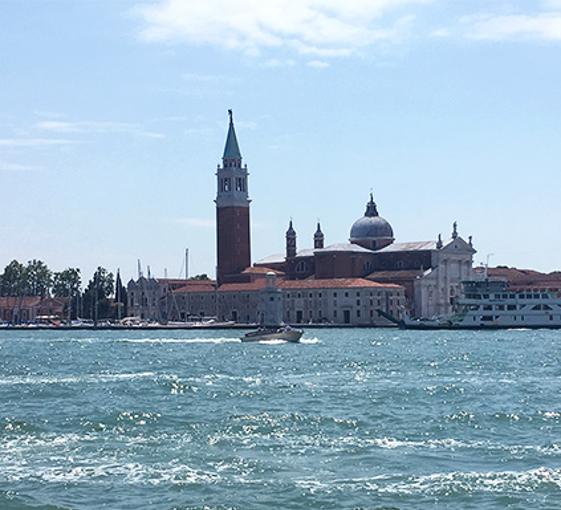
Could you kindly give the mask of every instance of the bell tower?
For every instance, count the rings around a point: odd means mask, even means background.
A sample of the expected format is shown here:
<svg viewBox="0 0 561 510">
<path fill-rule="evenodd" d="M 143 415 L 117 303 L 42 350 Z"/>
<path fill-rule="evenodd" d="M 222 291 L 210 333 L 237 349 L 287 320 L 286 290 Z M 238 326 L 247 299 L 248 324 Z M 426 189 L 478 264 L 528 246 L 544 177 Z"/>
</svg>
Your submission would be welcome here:
<svg viewBox="0 0 561 510">
<path fill-rule="evenodd" d="M 219 284 L 229 281 L 239 280 L 239 276 L 251 263 L 250 232 L 250 200 L 248 194 L 248 174 L 247 165 L 242 166 L 242 159 L 234 127 L 232 110 L 228 110 L 229 118 L 229 127 L 222 162 L 222 166 L 218 165 L 217 170 L 216 222 L 217 244 L 217 280 Z"/>
</svg>

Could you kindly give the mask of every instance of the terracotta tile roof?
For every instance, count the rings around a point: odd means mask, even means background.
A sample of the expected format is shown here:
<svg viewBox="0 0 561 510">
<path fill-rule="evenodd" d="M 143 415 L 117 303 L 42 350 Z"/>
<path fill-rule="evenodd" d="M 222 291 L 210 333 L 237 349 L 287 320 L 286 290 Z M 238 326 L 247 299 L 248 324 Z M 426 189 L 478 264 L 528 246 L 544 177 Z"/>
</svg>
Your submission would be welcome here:
<svg viewBox="0 0 561 510">
<path fill-rule="evenodd" d="M 186 285 L 203 285 L 214 284 L 214 280 L 205 280 L 183 279 L 158 278 L 156 279 L 158 283 L 165 283 L 171 285 L 179 285 L 177 284 Z"/>
<path fill-rule="evenodd" d="M 413 270 L 407 270 L 385 271 L 380 271 L 374 272 L 370 274 L 365 278 L 376 281 L 393 280 L 415 279 L 417 277 L 422 275 L 424 272 L 419 269 L 415 269 Z"/>
<path fill-rule="evenodd" d="M 244 270 L 243 273 L 246 274 L 261 274 L 265 275 L 269 272 L 273 272 L 277 275 L 282 275 L 286 274 L 282 272 L 277 270 L 266 267 L 261 267 L 263 266 L 258 267 L 252 266 L 254 267 L 249 267 Z"/>
<path fill-rule="evenodd" d="M 188 293 L 201 292 L 213 292 L 215 289 L 214 283 L 206 281 L 204 286 L 199 282 L 194 283 L 196 284 L 190 283 L 174 290 L 173 291 L 174 294 Z"/>
<path fill-rule="evenodd" d="M 0 297 L 0 307 L 4 308 L 23 307 L 30 307 L 37 306 L 40 302 L 42 298 L 36 297 L 27 296 L 21 297 L 17 297 L 9 296 L 7 297 Z"/>
<path fill-rule="evenodd" d="M 496 278 L 506 278 L 512 286 L 531 286 L 535 285 L 539 286 L 543 286 L 544 284 L 561 286 L 561 272 L 558 271 L 550 273 L 542 273 L 538 271 L 527 269 L 523 269 L 504 267 L 488 268 L 488 276 Z M 483 268 L 477 268 L 476 272 L 482 272 Z"/>
<path fill-rule="evenodd" d="M 25 296 L 21 297 L 10 296 L 6 297 L 0 297 L 0 308 L 8 308 L 21 307 L 26 308 L 37 307 L 45 305 L 50 306 L 63 306 L 66 300 L 62 298 L 44 298 L 33 296 Z"/>
<path fill-rule="evenodd" d="M 398 289 L 402 287 L 394 284 L 381 283 L 361 278 L 339 278 L 335 279 L 324 279 L 286 280 L 279 283 L 279 287 L 283 289 L 308 289 L 357 288 L 387 288 Z"/>
<path fill-rule="evenodd" d="M 389 283 L 382 283 L 360 278 L 340 278 L 338 279 L 317 279 L 295 280 L 277 280 L 277 284 L 279 288 L 288 290 L 309 289 L 337 289 L 354 288 L 401 289 L 400 285 Z M 259 279 L 252 282 L 242 283 L 227 283 L 222 285 L 218 288 L 218 292 L 246 292 L 259 291 L 265 287 L 266 283 L 265 279 Z M 214 286 L 202 288 L 185 286 L 175 291 L 175 293 L 180 293 L 215 292 Z"/>
<path fill-rule="evenodd" d="M 260 290 L 265 287 L 266 283 L 266 279 L 259 279 L 252 282 L 240 283 L 228 283 L 224 284 L 219 287 L 219 292 L 235 292 L 256 291 Z"/>
</svg>

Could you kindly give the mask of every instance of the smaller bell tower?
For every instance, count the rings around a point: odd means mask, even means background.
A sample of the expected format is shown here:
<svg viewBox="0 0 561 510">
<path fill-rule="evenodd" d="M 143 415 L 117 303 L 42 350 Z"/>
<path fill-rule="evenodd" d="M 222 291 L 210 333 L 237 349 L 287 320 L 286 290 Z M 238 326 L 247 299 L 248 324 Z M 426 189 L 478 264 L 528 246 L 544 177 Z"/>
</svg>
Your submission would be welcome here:
<svg viewBox="0 0 561 510">
<path fill-rule="evenodd" d="M 296 255 L 297 251 L 296 238 L 296 232 L 293 227 L 293 222 L 290 220 L 288 229 L 286 233 L 286 259 L 288 260 L 293 259 Z"/>
<path fill-rule="evenodd" d="M 324 235 L 321 229 L 321 226 L 319 220 L 317 224 L 317 229 L 314 235 L 314 249 L 323 249 L 324 247 Z"/>
</svg>

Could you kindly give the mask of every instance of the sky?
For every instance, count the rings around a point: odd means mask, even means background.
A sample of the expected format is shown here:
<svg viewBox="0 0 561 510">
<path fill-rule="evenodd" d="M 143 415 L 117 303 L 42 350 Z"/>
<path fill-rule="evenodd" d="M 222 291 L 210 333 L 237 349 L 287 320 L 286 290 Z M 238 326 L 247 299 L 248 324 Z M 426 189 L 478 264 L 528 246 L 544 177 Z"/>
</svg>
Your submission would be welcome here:
<svg viewBox="0 0 561 510">
<path fill-rule="evenodd" d="M 380 214 L 391 223 L 397 242 L 449 238 L 455 220 L 463 237 L 473 235 L 477 261 L 546 271 L 561 270 L 561 0 L 204 0 L 0 0 L 0 269 L 12 260 L 42 259 L 54 270 L 80 266 L 86 282 L 98 265 L 121 271 L 125 279 L 136 276 L 138 258 L 156 276 L 178 277 L 182 273 L 184 249 L 190 249 L 190 274 L 215 272 L 215 172 L 222 155 L 228 122 L 227 110 L 232 107 L 241 151 L 250 172 L 253 260 L 284 251 L 284 233 L 292 217 L 301 249 L 311 247 L 316 223 L 319 218 L 328 244 L 347 241 L 352 223 L 363 214 L 372 189 Z"/>
</svg>

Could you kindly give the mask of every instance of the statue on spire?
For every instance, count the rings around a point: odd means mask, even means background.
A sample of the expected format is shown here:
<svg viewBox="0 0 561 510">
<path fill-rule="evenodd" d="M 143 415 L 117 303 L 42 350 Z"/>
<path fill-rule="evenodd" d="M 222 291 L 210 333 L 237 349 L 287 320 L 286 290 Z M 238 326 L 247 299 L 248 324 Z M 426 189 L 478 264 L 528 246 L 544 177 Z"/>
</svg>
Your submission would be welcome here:
<svg viewBox="0 0 561 510">
<path fill-rule="evenodd" d="M 457 226 L 458 227 L 457 221 L 454 221 L 453 226 L 452 239 L 456 239 L 458 236 Z"/>
<path fill-rule="evenodd" d="M 372 217 L 379 216 L 376 203 L 374 201 L 372 192 L 370 192 L 370 200 L 367 205 L 367 208 L 365 214 L 366 217 Z"/>
</svg>

